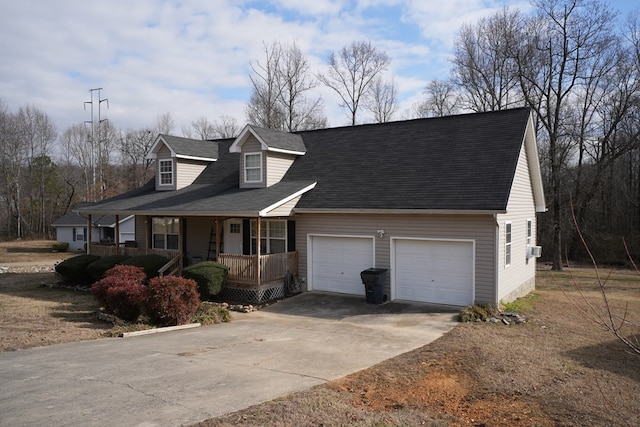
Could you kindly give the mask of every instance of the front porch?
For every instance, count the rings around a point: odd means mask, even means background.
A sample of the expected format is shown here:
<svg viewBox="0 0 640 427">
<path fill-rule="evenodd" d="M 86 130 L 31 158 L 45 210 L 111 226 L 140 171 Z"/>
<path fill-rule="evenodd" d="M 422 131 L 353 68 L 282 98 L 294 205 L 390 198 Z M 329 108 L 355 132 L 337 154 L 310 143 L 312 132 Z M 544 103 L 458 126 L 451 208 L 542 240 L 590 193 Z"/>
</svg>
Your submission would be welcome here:
<svg viewBox="0 0 640 427">
<path fill-rule="evenodd" d="M 229 267 L 227 282 L 222 291 L 222 296 L 233 301 L 240 301 L 254 303 L 259 303 L 281 298 L 292 292 L 295 279 L 298 273 L 298 255 L 297 251 L 264 255 L 246 255 L 221 253 L 218 257 L 218 262 Z"/>
<path fill-rule="evenodd" d="M 292 284 L 287 282 L 298 276 L 298 255 L 297 251 L 283 253 L 256 255 L 246 255 L 221 253 L 214 260 L 228 267 L 229 271 L 226 284 L 223 289 L 223 296 L 234 301 L 257 303 L 268 301 L 283 297 L 289 293 Z M 132 247 L 121 245 L 91 243 L 89 247 L 89 253 L 100 256 L 126 255 L 131 256 L 154 254 L 167 257 L 170 261 L 159 270 L 159 275 L 180 275 L 184 267 L 183 254 L 177 250 Z"/>
<path fill-rule="evenodd" d="M 184 266 L 204 260 L 216 261 L 228 267 L 229 271 L 226 284 L 223 289 L 223 297 L 240 302 L 258 303 L 283 297 L 293 289 L 298 272 L 298 253 L 295 249 L 295 225 L 286 219 L 274 219 L 227 217 L 161 217 L 143 216 L 136 221 L 137 232 L 136 241 L 122 243 L 118 241 L 106 245 L 93 243 L 88 246 L 88 253 L 102 256 L 117 255 L 127 255 L 131 256 L 155 254 L 167 257 L 170 261 L 159 271 L 160 275 L 180 275 Z M 163 249 L 169 247 L 174 249 Z"/>
</svg>

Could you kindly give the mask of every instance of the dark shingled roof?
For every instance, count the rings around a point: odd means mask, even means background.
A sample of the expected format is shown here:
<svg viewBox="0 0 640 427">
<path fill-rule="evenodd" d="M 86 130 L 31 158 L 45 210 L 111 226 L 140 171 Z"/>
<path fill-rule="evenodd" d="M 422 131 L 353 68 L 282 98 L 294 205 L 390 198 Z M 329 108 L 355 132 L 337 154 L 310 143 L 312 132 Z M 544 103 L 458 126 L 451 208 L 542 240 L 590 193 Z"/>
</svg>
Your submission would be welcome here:
<svg viewBox="0 0 640 427">
<path fill-rule="evenodd" d="M 252 130 L 268 147 L 282 150 L 306 153 L 306 148 L 302 137 L 298 134 L 279 131 L 259 127 L 252 125 L 249 126 Z"/>
<path fill-rule="evenodd" d="M 112 213 L 118 212 L 172 214 L 183 213 L 202 214 L 222 214 L 255 213 L 317 182 L 315 188 L 304 193 L 296 206 L 296 210 L 407 210 L 484 211 L 495 212 L 506 211 L 509 196 L 529 117 L 529 109 L 522 108 L 502 111 L 335 128 L 286 134 L 280 132 L 259 130 L 261 137 L 294 136 L 304 142 L 306 154 L 297 158 L 280 183 L 264 189 L 239 189 L 239 153 L 228 153 L 233 139 L 215 141 L 219 149 L 218 161 L 210 163 L 192 185 L 177 191 L 155 191 L 153 181 L 144 187 L 99 203 L 80 211 Z"/>
<path fill-rule="evenodd" d="M 218 144 L 214 141 L 200 140 L 173 136 L 163 134 L 160 135 L 167 145 L 179 156 L 197 157 L 201 158 L 214 159 L 218 159 Z"/>
<path fill-rule="evenodd" d="M 64 226 L 86 226 L 88 220 L 87 216 L 74 211 L 68 212 L 51 225 L 55 227 Z M 115 215 L 103 215 L 91 217 L 93 224 L 99 227 L 112 226 L 115 224 Z M 121 217 L 120 221 L 125 218 Z"/>
<path fill-rule="evenodd" d="M 284 180 L 310 179 L 319 182 L 314 190 L 305 194 L 295 209 L 413 209 L 430 210 L 505 211 L 529 115 L 529 109 L 522 108 L 488 113 L 470 114 L 320 130 L 300 133 L 307 148 L 307 154 L 298 158 L 288 171 Z"/>
</svg>

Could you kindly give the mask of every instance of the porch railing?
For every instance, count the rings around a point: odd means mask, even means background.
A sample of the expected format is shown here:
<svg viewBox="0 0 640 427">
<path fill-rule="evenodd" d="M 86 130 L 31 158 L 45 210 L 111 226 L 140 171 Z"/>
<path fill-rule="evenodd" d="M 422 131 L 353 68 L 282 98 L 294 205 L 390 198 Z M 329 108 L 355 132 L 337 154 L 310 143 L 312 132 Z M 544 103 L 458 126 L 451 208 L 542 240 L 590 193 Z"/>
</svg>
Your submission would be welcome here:
<svg viewBox="0 0 640 427">
<path fill-rule="evenodd" d="M 175 250 L 144 248 L 137 248 L 122 246 L 118 248 L 114 245 L 103 245 L 92 243 L 90 246 L 90 252 L 92 255 L 105 256 L 110 256 L 118 254 L 121 255 L 135 256 L 153 254 L 160 255 L 172 259 L 179 255 L 181 251 Z"/>
<path fill-rule="evenodd" d="M 298 256 L 298 252 L 292 252 L 264 255 L 260 255 L 260 267 L 261 271 L 260 278 L 262 283 L 278 280 L 284 278 L 288 271 L 297 276 Z M 228 280 L 232 282 L 247 284 L 257 284 L 256 255 L 248 255 L 228 254 L 222 253 L 217 257 L 219 262 L 229 267 Z"/>
<path fill-rule="evenodd" d="M 178 254 L 157 271 L 160 277 L 170 275 L 178 275 L 181 273 L 183 266 L 183 261 L 182 263 L 183 258 L 181 254 Z"/>
</svg>

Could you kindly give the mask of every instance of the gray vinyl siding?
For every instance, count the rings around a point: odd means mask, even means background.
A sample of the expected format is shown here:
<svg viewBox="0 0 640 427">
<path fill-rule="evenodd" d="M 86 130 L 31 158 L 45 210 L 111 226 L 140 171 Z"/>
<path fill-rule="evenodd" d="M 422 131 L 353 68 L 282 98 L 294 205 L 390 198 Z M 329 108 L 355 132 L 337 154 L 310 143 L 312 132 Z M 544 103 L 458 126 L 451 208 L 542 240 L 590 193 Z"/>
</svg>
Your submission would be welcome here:
<svg viewBox="0 0 640 427">
<path fill-rule="evenodd" d="M 299 253 L 299 273 L 306 287 L 307 277 L 307 236 L 316 234 L 375 237 L 375 267 L 391 269 L 390 238 L 412 237 L 423 238 L 475 240 L 475 301 L 486 303 L 495 303 L 495 287 L 495 221 L 492 215 L 426 215 L 320 214 L 301 214 L 296 216 L 296 248 Z M 390 294 L 390 271 L 387 275 L 387 286 L 386 293 Z M 381 239 L 375 232 L 384 229 L 384 235 Z"/>
<path fill-rule="evenodd" d="M 176 181 L 176 189 L 180 189 L 192 184 L 195 179 L 199 176 L 206 167 L 206 163 L 201 161 L 188 160 L 184 159 L 179 159 L 175 162 L 175 166 L 176 172 L 175 171 Z"/>
<path fill-rule="evenodd" d="M 147 217 L 143 215 L 135 215 L 135 236 L 136 246 L 139 248 L 143 248 L 147 247 Z"/>
<path fill-rule="evenodd" d="M 263 152 L 260 142 L 253 135 L 249 135 L 243 145 L 242 144 L 240 159 L 240 188 L 261 188 L 265 187 L 266 177 L 265 179 L 266 171 L 266 152 Z M 244 162 L 244 155 L 250 153 L 262 153 L 262 178 L 261 182 L 249 183 L 245 183 Z"/>
<path fill-rule="evenodd" d="M 296 157 L 295 155 L 273 152 L 265 152 L 266 160 L 266 177 L 267 181 L 266 185 L 270 186 L 279 182 L 286 173 L 294 161 Z"/>
<path fill-rule="evenodd" d="M 510 300 L 522 293 L 518 289 L 533 284 L 535 279 L 536 258 L 526 258 L 527 219 L 532 219 L 532 245 L 535 245 L 536 227 L 536 218 L 533 194 L 529 172 L 527 155 L 524 146 L 521 150 L 509 199 L 506 214 L 497 215 L 499 230 L 498 282 L 499 286 L 498 300 Z M 511 265 L 505 266 L 505 226 L 506 222 L 511 222 L 511 234 L 512 238 L 511 249 Z"/>
<path fill-rule="evenodd" d="M 182 219 L 186 222 L 186 255 L 185 253 L 187 264 L 194 257 L 201 257 L 203 261 L 207 259 L 209 245 L 209 241 L 212 228 L 213 228 L 215 234 L 215 217 L 187 217 Z M 212 248 L 216 248 L 214 244 Z"/>
</svg>

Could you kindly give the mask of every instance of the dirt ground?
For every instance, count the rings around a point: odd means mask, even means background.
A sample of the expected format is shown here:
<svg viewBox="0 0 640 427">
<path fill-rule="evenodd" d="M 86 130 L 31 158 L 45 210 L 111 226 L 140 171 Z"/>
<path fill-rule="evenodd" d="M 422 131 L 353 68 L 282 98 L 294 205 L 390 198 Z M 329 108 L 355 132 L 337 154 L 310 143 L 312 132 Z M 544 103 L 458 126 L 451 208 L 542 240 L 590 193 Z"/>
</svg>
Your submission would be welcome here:
<svg viewBox="0 0 640 427">
<path fill-rule="evenodd" d="M 524 324 L 480 323 L 462 324 L 431 344 L 336 381 L 198 424 L 199 427 L 243 425 L 250 426 L 405 426 L 409 425 L 450 426 L 640 426 L 640 357 L 633 354 L 610 333 L 597 326 L 589 317 L 589 306 L 602 314 L 602 299 L 592 268 L 575 268 L 561 273 L 539 270 L 536 291 L 517 306 L 530 320 Z M 110 325 L 97 321 L 93 315 L 95 304 L 88 293 L 39 286 L 56 278 L 49 272 L 0 273 L 0 351 L 7 351 L 60 342 L 99 338 Z M 626 336 L 640 340 L 640 274 L 626 270 L 600 271 L 607 280 L 606 294 L 615 313 L 621 314 L 628 309 Z M 46 251 L 46 244 L 0 243 L 0 268 L 10 262 L 55 261 L 56 256 Z M 574 281 L 580 285 L 582 294 L 571 285 Z"/>
</svg>

